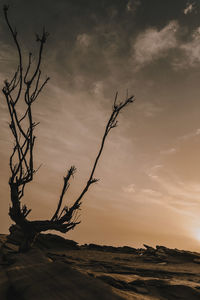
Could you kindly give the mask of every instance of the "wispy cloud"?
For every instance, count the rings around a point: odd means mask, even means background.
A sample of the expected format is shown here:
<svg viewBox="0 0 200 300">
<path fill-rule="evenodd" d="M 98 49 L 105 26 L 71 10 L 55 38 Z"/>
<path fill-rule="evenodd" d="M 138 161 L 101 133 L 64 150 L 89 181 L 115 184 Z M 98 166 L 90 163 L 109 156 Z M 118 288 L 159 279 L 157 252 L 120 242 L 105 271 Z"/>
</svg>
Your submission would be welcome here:
<svg viewBox="0 0 200 300">
<path fill-rule="evenodd" d="M 195 28 L 191 34 L 189 40 L 185 41 L 179 38 L 181 34 L 182 30 L 176 20 L 169 22 L 166 26 L 159 30 L 155 28 L 149 28 L 143 32 L 140 33 L 136 39 L 132 47 L 133 51 L 132 55 L 133 59 L 137 66 L 136 70 L 137 69 L 149 64 L 161 58 L 169 58 L 170 50 L 176 50 L 176 55 L 173 55 L 168 61 L 175 70 L 184 69 L 190 67 L 194 67 L 199 66 L 200 62 L 200 27 Z M 193 4 L 189 4 L 192 6 L 188 6 L 188 11 L 192 9 Z"/>
<path fill-rule="evenodd" d="M 184 12 L 185 15 L 192 13 L 195 7 L 195 3 L 193 1 L 192 3 L 188 2 L 183 12 Z"/>
<path fill-rule="evenodd" d="M 104 85 L 102 81 L 98 81 L 94 83 L 93 87 L 93 91 L 94 95 L 96 95 L 98 97 L 102 98 L 104 95 Z"/>
<path fill-rule="evenodd" d="M 181 49 L 184 55 L 184 61 L 183 59 L 179 61 L 180 63 L 179 67 L 195 66 L 196 65 L 200 63 L 200 27 L 196 28 L 191 37 L 191 40 L 188 42 L 180 45 L 180 51 Z"/>
<path fill-rule="evenodd" d="M 193 131 L 186 134 L 182 136 L 180 136 L 178 140 L 187 140 L 193 137 L 198 136 L 200 135 L 200 128 L 198 128 Z"/>
<path fill-rule="evenodd" d="M 200 134 L 200 128 L 197 128 L 190 132 L 185 134 L 178 137 L 171 147 L 168 148 L 164 150 L 160 151 L 160 153 L 163 157 L 176 155 L 179 151 L 180 152 L 184 142 L 185 143 L 189 142 L 193 139 L 199 136 Z M 155 166 L 159 168 L 163 166 L 162 165 Z"/>
<path fill-rule="evenodd" d="M 167 172 L 164 168 L 152 168 L 148 175 L 157 187 L 158 193 L 147 193 L 149 199 L 153 197 L 157 202 L 159 204 L 163 206 L 171 209 L 182 215 L 188 215 L 192 217 L 196 217 L 195 211 L 200 205 L 200 199 L 199 195 L 200 189 L 200 184 L 195 182 L 190 183 L 181 181 L 176 175 L 171 172 Z"/>
<path fill-rule="evenodd" d="M 163 28 L 164 29 L 159 30 L 155 28 L 150 28 L 145 31 L 142 33 L 140 33 L 136 40 L 134 45 L 133 46 L 133 53 L 136 63 L 143 65 L 151 62 L 156 59 L 158 59 L 167 55 L 169 50 L 174 48 L 177 47 L 177 42 L 176 33 L 179 27 L 178 22 L 176 21 L 172 21 Z"/>
<path fill-rule="evenodd" d="M 150 176 L 152 180 L 156 181 L 159 185 L 165 192 L 166 195 L 172 196 L 174 200 L 178 200 L 180 204 L 182 201 L 184 204 L 184 206 L 189 199 L 189 205 L 200 204 L 200 195 L 199 197 L 200 189 L 200 183 L 194 182 L 188 183 L 187 181 L 187 184 L 179 179 L 174 173 L 170 172 L 168 172 L 163 169 L 160 173 L 154 171 L 154 174 L 150 173 L 149 176 Z"/>
<path fill-rule="evenodd" d="M 154 197 L 158 197 L 162 196 L 162 193 L 152 189 L 146 188 L 147 189 L 143 189 L 140 191 L 144 194 Z"/>
<path fill-rule="evenodd" d="M 85 33 L 81 33 L 83 34 L 79 34 L 77 37 L 77 44 L 82 48 L 86 48 L 90 45 L 91 41 L 91 36 Z"/>
<path fill-rule="evenodd" d="M 134 185 L 133 183 L 125 187 L 123 187 L 123 191 L 126 193 L 135 193 L 136 191 L 135 183 Z"/>
<path fill-rule="evenodd" d="M 158 104 L 156 104 L 152 102 L 144 101 L 146 102 L 142 102 L 137 105 L 137 109 L 143 113 L 145 117 L 153 117 L 157 115 L 158 114 L 163 111 L 163 108 Z"/>
<path fill-rule="evenodd" d="M 170 155 L 176 153 L 177 149 L 175 147 L 171 147 L 173 148 L 170 148 L 166 150 L 161 151 L 161 154 L 168 155 Z"/>
<path fill-rule="evenodd" d="M 141 1 L 139 0 L 129 0 L 126 7 L 127 11 L 130 12 L 135 13 L 137 9 L 141 4 Z"/>
</svg>

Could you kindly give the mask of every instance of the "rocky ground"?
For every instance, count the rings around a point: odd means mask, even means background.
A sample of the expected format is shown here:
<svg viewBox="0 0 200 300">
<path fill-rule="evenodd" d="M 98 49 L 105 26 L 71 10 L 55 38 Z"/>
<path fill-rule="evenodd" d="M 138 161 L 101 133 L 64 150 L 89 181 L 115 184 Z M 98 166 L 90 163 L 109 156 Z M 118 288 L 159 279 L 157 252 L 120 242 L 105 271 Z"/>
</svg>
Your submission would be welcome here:
<svg viewBox="0 0 200 300">
<path fill-rule="evenodd" d="M 155 248 L 145 245 L 143 249 L 136 249 L 129 247 L 119 247 L 99 246 L 94 244 L 79 246 L 76 242 L 67 240 L 57 236 L 49 234 L 40 236 L 34 248 L 27 253 L 18 253 L 18 239 L 11 234 L 10 236 L 0 235 L 0 300 L 7 300 L 56 300 L 60 299 L 73 300 L 86 299 L 84 300 L 141 299 L 185 299 L 189 300 L 200 299 L 200 254 L 192 252 L 167 248 L 159 245 Z"/>
</svg>

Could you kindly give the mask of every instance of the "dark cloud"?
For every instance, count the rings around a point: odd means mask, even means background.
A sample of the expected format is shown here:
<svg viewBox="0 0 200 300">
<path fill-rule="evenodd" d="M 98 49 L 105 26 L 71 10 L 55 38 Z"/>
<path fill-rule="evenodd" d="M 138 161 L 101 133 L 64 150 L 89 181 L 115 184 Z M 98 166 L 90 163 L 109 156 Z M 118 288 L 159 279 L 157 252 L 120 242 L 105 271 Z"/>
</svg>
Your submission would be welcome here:
<svg viewBox="0 0 200 300">
<path fill-rule="evenodd" d="M 46 46 L 45 67 L 51 77 L 55 76 L 58 82 L 62 83 L 64 78 L 65 85 L 72 90 L 81 88 L 86 90 L 91 89 L 93 84 L 98 81 L 107 80 L 109 87 L 114 76 L 118 82 L 125 82 L 129 79 L 134 76 L 135 65 L 130 63 L 133 54 L 133 46 L 139 34 L 150 28 L 154 28 L 158 31 L 162 31 L 172 21 L 180 22 L 184 16 L 183 11 L 188 2 L 180 0 L 163 2 L 156 0 L 149 1 L 145 0 L 141 1 L 136 0 L 128 1 L 124 1 L 120 0 L 116 1 L 57 1 L 28 1 L 22 0 L 17 3 L 10 1 L 11 4 L 10 15 L 12 22 L 18 29 L 24 47 L 29 51 L 33 48 L 34 33 L 40 31 L 44 24 L 50 33 L 50 37 Z M 1 39 L 6 41 L 11 46 L 11 42 L 3 18 L 1 20 Z M 84 42 L 83 36 L 87 41 L 87 46 Z"/>
</svg>

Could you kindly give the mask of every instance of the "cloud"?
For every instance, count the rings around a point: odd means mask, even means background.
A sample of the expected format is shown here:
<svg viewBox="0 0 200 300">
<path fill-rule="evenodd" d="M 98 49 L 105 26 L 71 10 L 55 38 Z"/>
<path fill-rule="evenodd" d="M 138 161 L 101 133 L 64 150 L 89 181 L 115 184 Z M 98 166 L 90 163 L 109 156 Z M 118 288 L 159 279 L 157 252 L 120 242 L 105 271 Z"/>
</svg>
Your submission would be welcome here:
<svg viewBox="0 0 200 300">
<path fill-rule="evenodd" d="M 86 48 L 90 45 L 91 41 L 91 37 L 87 34 L 85 33 L 81 33 L 83 34 L 79 34 L 77 37 L 77 44 L 82 48 Z"/>
<path fill-rule="evenodd" d="M 155 116 L 162 111 L 163 111 L 163 108 L 162 108 L 158 105 L 154 103 L 146 101 L 147 102 L 139 103 L 137 106 L 138 110 L 143 112 L 144 116 L 147 117 L 153 117 Z"/>
<path fill-rule="evenodd" d="M 129 0 L 126 7 L 127 11 L 130 12 L 135 13 L 137 9 L 141 4 L 141 1 L 139 0 Z"/>
<path fill-rule="evenodd" d="M 155 190 L 149 189 L 142 189 L 141 192 L 147 195 L 154 197 L 159 197 L 163 195 L 159 192 Z"/>
<path fill-rule="evenodd" d="M 171 57 L 170 63 L 174 70 L 185 69 L 189 67 L 194 67 L 199 66 L 200 62 L 200 27 L 198 27 L 191 33 L 189 41 L 184 41 L 178 38 L 181 34 L 181 29 L 177 21 L 170 21 L 165 27 L 160 30 L 153 28 L 149 28 L 139 34 L 136 39 L 132 47 L 132 55 L 134 62 L 137 65 L 136 70 L 155 61 L 159 59 L 168 57 L 170 50 L 175 49 L 176 51 L 176 55 Z"/>
<path fill-rule="evenodd" d="M 199 191 L 200 193 L 200 184 L 196 182 L 185 182 L 181 181 L 179 177 L 177 177 L 173 171 L 168 172 L 165 168 L 157 168 L 153 168 L 149 171 L 148 175 L 152 182 L 156 188 L 156 193 L 151 192 L 147 192 L 146 195 L 151 202 L 152 197 L 159 205 L 172 209 L 181 215 L 187 215 L 194 218 L 196 217 L 196 210 L 199 206 L 200 202 Z"/>
<path fill-rule="evenodd" d="M 158 59 L 167 55 L 169 50 L 174 48 L 177 47 L 177 42 L 176 33 L 179 27 L 178 22 L 176 21 L 172 21 L 163 28 L 164 29 L 159 30 L 155 28 L 150 28 L 143 32 L 144 33 L 139 34 L 133 47 L 134 57 L 135 60 L 137 64 L 143 65 L 151 62 L 156 59 Z"/>
<path fill-rule="evenodd" d="M 161 205 L 166 206 L 182 214 L 189 214 L 195 216 L 196 214 L 196 210 L 200 204 L 200 199 L 199 194 L 200 190 L 199 175 L 199 169 L 197 164 L 196 155 L 198 152 L 200 129 L 198 128 L 190 133 L 180 137 L 175 144 L 176 145 L 160 153 L 165 155 L 159 159 L 159 164 L 152 167 L 147 170 L 146 173 L 149 178 L 151 182 L 150 186 L 155 188 L 154 190 L 161 192 L 160 203 Z M 191 147 L 191 140 L 196 142 Z"/>
<path fill-rule="evenodd" d="M 188 42 L 181 45 L 180 46 L 180 50 L 182 50 L 184 55 L 184 60 L 181 60 L 179 68 L 180 67 L 187 67 L 188 65 L 190 66 L 194 66 L 199 63 L 200 63 L 200 27 L 196 28 L 192 35 L 192 37 L 191 41 Z"/>
<path fill-rule="evenodd" d="M 199 136 L 200 134 L 200 128 L 198 128 L 193 131 L 180 137 L 179 136 L 179 140 L 187 140 L 192 138 L 196 136 Z"/>
<path fill-rule="evenodd" d="M 135 184 L 131 184 L 125 187 L 123 187 L 123 191 L 127 193 L 135 193 L 136 189 L 135 188 Z"/>
<path fill-rule="evenodd" d="M 152 179 L 156 179 L 158 176 L 157 175 L 157 171 L 163 168 L 163 165 L 159 164 L 157 165 L 156 165 L 152 167 L 151 168 L 150 170 L 146 171 L 147 176 Z"/>
<path fill-rule="evenodd" d="M 194 9 L 194 7 L 195 3 L 193 2 L 194 3 L 190 3 L 188 2 L 186 7 L 183 12 L 184 12 L 185 15 L 192 13 L 192 12 Z"/>
<path fill-rule="evenodd" d="M 104 95 L 104 85 L 102 81 L 98 81 L 94 83 L 93 92 L 97 97 L 101 97 L 101 99 Z"/>
<path fill-rule="evenodd" d="M 173 147 L 166 150 L 160 152 L 162 153 L 160 154 L 169 155 L 176 153 L 177 149 Z"/>
<path fill-rule="evenodd" d="M 166 170 L 162 169 L 160 172 L 156 171 L 149 173 L 150 178 L 153 180 L 158 184 L 159 188 L 163 189 L 165 195 L 171 196 L 174 201 L 179 201 L 180 204 L 182 202 L 185 206 L 187 203 L 189 199 L 189 205 L 195 204 L 199 204 L 200 202 L 199 191 L 200 193 L 200 184 L 196 182 L 186 183 L 180 180 L 176 175 L 171 172 L 167 172 Z"/>
</svg>

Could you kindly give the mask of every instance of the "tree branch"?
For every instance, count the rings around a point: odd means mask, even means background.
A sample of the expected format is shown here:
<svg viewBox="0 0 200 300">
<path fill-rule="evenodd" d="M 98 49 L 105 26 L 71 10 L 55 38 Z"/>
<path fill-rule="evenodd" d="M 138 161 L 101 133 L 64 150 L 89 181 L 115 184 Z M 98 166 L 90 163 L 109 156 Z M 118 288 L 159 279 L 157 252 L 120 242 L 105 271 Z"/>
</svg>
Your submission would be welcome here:
<svg viewBox="0 0 200 300">
<path fill-rule="evenodd" d="M 106 139 L 111 129 L 115 128 L 117 125 L 117 118 L 121 110 L 129 104 L 135 101 L 134 96 L 128 97 L 124 101 L 117 104 L 117 100 L 118 94 L 116 93 L 111 115 L 108 121 L 103 135 L 98 153 L 95 160 L 88 180 L 80 195 L 71 207 L 69 209 L 66 205 L 63 209 L 58 217 L 58 213 L 61 207 L 64 195 L 66 191 L 69 186 L 68 183 L 69 179 L 73 172 L 72 170 L 72 166 L 67 175 L 64 179 L 64 184 L 58 205 L 57 209 L 54 215 L 51 220 L 52 222 L 56 222 L 57 230 L 64 232 L 63 230 L 70 228 L 66 225 L 69 224 L 74 228 L 80 222 L 76 222 L 77 218 L 77 212 L 80 208 L 81 204 L 81 200 L 88 190 L 90 186 L 98 181 L 98 179 L 94 178 L 94 174 L 100 158 L 105 144 Z"/>
</svg>

